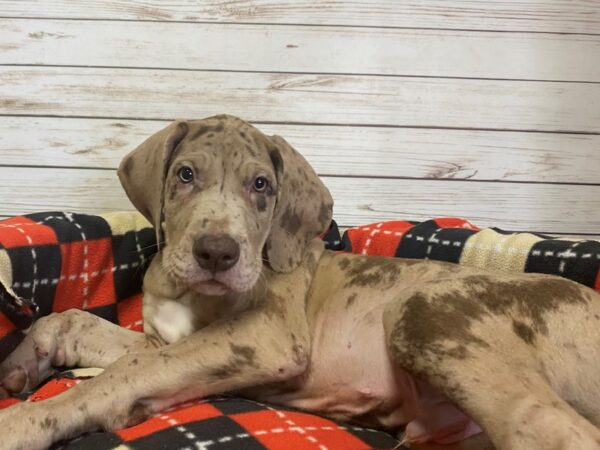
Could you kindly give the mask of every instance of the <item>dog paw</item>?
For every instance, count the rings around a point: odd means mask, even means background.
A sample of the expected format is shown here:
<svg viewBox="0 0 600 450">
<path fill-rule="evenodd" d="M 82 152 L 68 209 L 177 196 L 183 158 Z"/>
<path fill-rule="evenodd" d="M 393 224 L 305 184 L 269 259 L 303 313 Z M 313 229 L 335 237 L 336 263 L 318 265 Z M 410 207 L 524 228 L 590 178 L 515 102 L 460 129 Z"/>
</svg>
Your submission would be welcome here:
<svg viewBox="0 0 600 450">
<path fill-rule="evenodd" d="M 61 313 L 53 313 L 36 321 L 24 340 L 11 355 L 0 364 L 0 385 L 6 391 L 13 393 L 22 393 L 34 388 L 52 374 L 53 368 L 61 366 L 74 367 L 80 363 L 82 351 L 81 342 L 82 337 L 85 333 L 89 342 L 94 340 L 89 336 L 94 328 L 98 326 L 101 319 L 84 311 L 72 309 Z"/>
<path fill-rule="evenodd" d="M 19 345 L 0 365 L 0 396 L 7 394 L 17 394 L 30 391 L 51 374 L 51 367 L 49 353 L 38 346 L 35 342 L 32 337 L 28 335 L 24 339 Z"/>
</svg>

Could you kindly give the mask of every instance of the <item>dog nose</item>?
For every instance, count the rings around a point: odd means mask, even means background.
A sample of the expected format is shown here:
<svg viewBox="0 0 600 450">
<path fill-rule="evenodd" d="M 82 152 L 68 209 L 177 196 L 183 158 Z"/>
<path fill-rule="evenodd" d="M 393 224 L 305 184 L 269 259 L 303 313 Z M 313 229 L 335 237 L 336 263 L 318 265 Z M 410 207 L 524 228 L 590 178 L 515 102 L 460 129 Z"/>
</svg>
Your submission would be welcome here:
<svg viewBox="0 0 600 450">
<path fill-rule="evenodd" d="M 193 248 L 194 256 L 200 266 L 201 267 L 213 273 L 224 271 L 234 266 L 239 259 L 240 253 L 240 249 L 239 245 L 235 240 L 228 236 L 204 236 L 195 241 Z"/>
</svg>

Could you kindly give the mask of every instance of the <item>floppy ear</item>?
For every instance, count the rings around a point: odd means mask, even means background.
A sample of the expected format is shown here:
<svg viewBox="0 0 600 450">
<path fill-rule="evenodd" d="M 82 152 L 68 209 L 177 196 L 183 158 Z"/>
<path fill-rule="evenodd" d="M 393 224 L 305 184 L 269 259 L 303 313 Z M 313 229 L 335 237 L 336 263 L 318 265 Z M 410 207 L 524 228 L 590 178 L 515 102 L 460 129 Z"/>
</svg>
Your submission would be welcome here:
<svg viewBox="0 0 600 450">
<path fill-rule="evenodd" d="M 176 121 L 165 128 L 151 136 L 123 159 L 118 170 L 118 175 L 122 185 L 128 197 L 133 204 L 154 226 L 159 237 L 163 201 L 165 176 L 169 167 L 171 158 L 176 147 L 187 134 L 188 126 L 185 121 Z"/>
<path fill-rule="evenodd" d="M 269 147 L 269 153 L 276 172 L 278 183 L 277 201 L 274 213 L 271 230 L 266 242 L 265 251 L 271 268 L 277 272 L 289 272 L 296 268 L 302 260 L 305 249 L 310 241 L 328 229 L 332 218 L 333 200 L 328 190 L 305 159 L 282 138 L 277 135 L 270 138 L 275 148 Z"/>
</svg>

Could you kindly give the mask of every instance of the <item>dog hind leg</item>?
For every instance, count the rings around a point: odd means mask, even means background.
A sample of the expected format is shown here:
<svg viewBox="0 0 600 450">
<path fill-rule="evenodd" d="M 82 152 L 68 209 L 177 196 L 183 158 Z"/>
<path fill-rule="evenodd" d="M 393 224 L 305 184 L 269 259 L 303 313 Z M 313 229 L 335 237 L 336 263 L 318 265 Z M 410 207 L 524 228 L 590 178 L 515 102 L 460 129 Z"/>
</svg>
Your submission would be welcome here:
<svg viewBox="0 0 600 450">
<path fill-rule="evenodd" d="M 384 325 L 391 357 L 402 367 L 437 388 L 484 429 L 497 450 L 600 450 L 600 431 L 556 394 L 540 373 L 535 353 L 511 331 L 510 322 L 499 316 L 476 315 L 473 311 L 477 309 L 477 299 L 463 298 L 451 305 L 437 303 L 425 285 L 416 290 L 405 291 L 397 302 L 392 303 L 384 315 Z"/>
</svg>

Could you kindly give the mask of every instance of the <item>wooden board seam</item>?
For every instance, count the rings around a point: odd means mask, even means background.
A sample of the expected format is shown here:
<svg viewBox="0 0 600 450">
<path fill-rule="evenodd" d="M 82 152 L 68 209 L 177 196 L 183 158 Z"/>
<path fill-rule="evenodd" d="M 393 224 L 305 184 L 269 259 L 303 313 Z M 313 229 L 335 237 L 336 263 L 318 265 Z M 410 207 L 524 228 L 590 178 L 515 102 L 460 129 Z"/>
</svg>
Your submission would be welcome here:
<svg viewBox="0 0 600 450">
<path fill-rule="evenodd" d="M 522 29 L 492 29 L 437 27 L 422 27 L 400 26 L 372 25 L 364 25 L 359 23 L 353 24 L 318 23 L 294 22 L 256 22 L 234 21 L 202 21 L 180 20 L 140 19 L 98 18 L 48 16 L 46 17 L 28 16 L 7 16 L 1 15 L 0 19 L 22 20 L 63 20 L 97 22 L 101 21 L 108 22 L 128 22 L 151 23 L 169 23 L 194 24 L 211 25 L 215 24 L 228 25 L 249 25 L 277 26 L 284 27 L 288 26 L 303 27 L 322 27 L 345 28 L 380 29 L 400 30 L 447 31 L 477 32 L 488 33 L 512 33 L 535 34 L 590 36 L 600 36 L 600 33 L 582 32 L 552 31 L 542 31 Z"/>
<path fill-rule="evenodd" d="M 576 130 L 547 130 L 525 129 L 500 128 L 478 127 L 454 127 L 450 126 L 412 125 L 379 124 L 349 123 L 325 122 L 283 121 L 258 120 L 248 122 L 254 125 L 284 125 L 307 126 L 328 126 L 358 128 L 362 127 L 375 128 L 416 129 L 471 131 L 482 131 L 499 132 L 522 133 L 562 134 L 573 135 L 584 135 L 595 136 L 600 135 L 600 132 Z M 0 113 L 0 117 L 21 117 L 44 118 L 51 118 L 103 120 L 134 121 L 148 121 L 157 122 L 174 121 L 179 118 L 165 118 L 118 116 L 105 116 L 95 115 L 95 116 L 56 114 L 38 114 Z"/>
<path fill-rule="evenodd" d="M 587 84 L 600 85 L 600 81 L 549 79 L 519 78 L 487 77 L 447 76 L 439 75 L 384 74 L 365 72 L 310 71 L 255 70 L 243 69 L 219 69 L 209 68 L 205 69 L 177 67 L 166 67 L 110 65 L 99 65 L 91 64 L 87 65 L 65 64 L 32 64 L 0 63 L 0 67 L 30 67 L 69 68 L 135 70 L 167 71 L 180 72 L 197 72 L 230 73 L 269 74 L 294 75 L 329 75 L 355 77 L 407 78 L 428 79 L 471 80 L 517 82 L 550 83 Z"/>
</svg>

